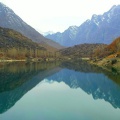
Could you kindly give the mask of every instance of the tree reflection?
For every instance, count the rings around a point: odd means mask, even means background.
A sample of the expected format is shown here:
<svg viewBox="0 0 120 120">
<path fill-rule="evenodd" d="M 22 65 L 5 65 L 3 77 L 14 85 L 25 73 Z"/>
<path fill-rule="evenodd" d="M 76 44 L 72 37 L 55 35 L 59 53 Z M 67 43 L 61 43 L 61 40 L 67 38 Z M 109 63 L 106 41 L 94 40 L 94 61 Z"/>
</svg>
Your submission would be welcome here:
<svg viewBox="0 0 120 120">
<path fill-rule="evenodd" d="M 29 63 L 31 64 L 25 63 L 13 63 L 9 64 L 1 65 L 0 74 L 0 113 L 2 113 L 6 111 L 12 107 L 20 98 L 30 90 L 33 88 L 41 81 L 45 78 L 52 75 L 60 70 L 59 66 L 58 68 L 59 63 Z"/>
</svg>

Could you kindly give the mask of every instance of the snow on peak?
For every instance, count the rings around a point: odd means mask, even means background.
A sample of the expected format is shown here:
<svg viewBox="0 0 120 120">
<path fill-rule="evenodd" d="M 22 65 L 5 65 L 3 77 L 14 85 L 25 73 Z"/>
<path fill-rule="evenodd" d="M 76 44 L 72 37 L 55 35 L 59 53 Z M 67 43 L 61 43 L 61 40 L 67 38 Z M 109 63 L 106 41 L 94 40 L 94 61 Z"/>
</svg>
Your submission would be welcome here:
<svg viewBox="0 0 120 120">
<path fill-rule="evenodd" d="M 75 26 L 70 26 L 69 29 L 77 29 L 79 27 Z"/>
<path fill-rule="evenodd" d="M 92 16 L 92 19 L 97 19 L 98 16 L 95 14 Z"/>
<path fill-rule="evenodd" d="M 71 33 L 76 34 L 78 29 L 78 27 L 76 26 L 70 26 L 68 29 Z"/>
<path fill-rule="evenodd" d="M 91 19 L 97 26 L 99 26 L 100 20 L 98 15 L 94 14 Z"/>
<path fill-rule="evenodd" d="M 54 33 L 53 31 L 49 31 L 47 32 L 42 32 L 40 33 L 44 36 L 55 34 Z"/>
</svg>

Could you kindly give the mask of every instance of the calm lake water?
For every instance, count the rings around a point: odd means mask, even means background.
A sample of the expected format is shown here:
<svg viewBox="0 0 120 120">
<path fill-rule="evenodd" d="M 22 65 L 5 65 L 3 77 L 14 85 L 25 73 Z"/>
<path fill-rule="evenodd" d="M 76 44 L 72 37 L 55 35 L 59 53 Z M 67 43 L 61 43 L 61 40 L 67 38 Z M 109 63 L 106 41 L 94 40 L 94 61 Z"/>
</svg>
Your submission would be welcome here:
<svg viewBox="0 0 120 120">
<path fill-rule="evenodd" d="M 1 64 L 0 67 L 0 120 L 120 120 L 120 76 L 116 70 L 112 69 L 113 72 L 109 72 L 88 64 L 84 62 L 74 64 L 68 63 L 33 63 L 29 64 L 23 63 Z"/>
</svg>

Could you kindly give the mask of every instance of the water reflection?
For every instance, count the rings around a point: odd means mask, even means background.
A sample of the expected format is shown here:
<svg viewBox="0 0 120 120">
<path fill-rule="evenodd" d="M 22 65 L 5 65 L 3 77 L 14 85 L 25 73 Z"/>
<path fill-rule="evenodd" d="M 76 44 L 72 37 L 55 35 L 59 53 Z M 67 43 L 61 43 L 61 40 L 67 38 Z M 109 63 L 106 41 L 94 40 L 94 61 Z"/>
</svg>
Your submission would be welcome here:
<svg viewBox="0 0 120 120">
<path fill-rule="evenodd" d="M 32 89 L 45 78 L 47 79 L 47 83 L 51 83 L 51 81 L 56 81 L 60 83 L 61 82 L 67 84 L 70 88 L 75 89 L 79 88 L 86 92 L 87 94 L 91 94 L 92 95 L 94 99 L 103 99 L 108 102 L 115 108 L 120 108 L 120 75 L 115 72 L 113 74 L 110 72 L 104 70 L 95 66 L 90 65 L 85 62 L 79 62 L 74 64 L 69 62 L 66 62 L 62 63 L 29 63 L 31 64 L 23 63 L 18 63 L 4 64 L 0 64 L 0 113 L 3 113 L 9 109 L 29 91 Z"/>
<path fill-rule="evenodd" d="M 2 113 L 6 111 L 12 107 L 20 98 L 30 90 L 36 86 L 40 81 L 49 76 L 50 76 L 55 73 L 59 71 L 60 69 L 61 68 L 57 67 L 59 63 L 29 63 L 31 64 L 23 63 L 10 63 L 12 64 L 8 64 L 2 65 L 1 63 L 0 76 L 0 113 Z"/>
<path fill-rule="evenodd" d="M 103 99 L 108 102 L 115 108 L 120 108 L 120 76 L 118 73 L 117 75 L 113 73 L 109 72 L 95 66 L 89 64 L 85 62 L 81 62 L 76 64 L 68 63 L 69 62 L 61 64 L 63 65 L 61 66 L 65 68 L 56 74 L 48 78 L 50 80 L 58 81 L 59 82 L 63 81 L 64 82 L 72 88 L 80 88 L 86 92 L 88 94 L 92 94 L 93 98 L 96 99 Z M 69 69 L 66 69 L 67 68 Z"/>
</svg>

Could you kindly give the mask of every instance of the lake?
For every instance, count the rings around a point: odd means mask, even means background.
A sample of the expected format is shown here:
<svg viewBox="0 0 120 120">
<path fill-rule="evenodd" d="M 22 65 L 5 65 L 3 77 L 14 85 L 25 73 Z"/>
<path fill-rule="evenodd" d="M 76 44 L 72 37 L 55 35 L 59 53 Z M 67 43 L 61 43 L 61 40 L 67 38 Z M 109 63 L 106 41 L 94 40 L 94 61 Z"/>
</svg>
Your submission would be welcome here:
<svg viewBox="0 0 120 120">
<path fill-rule="evenodd" d="M 119 120 L 120 118 L 120 76 L 116 70 L 112 69 L 112 72 L 110 72 L 89 64 L 85 62 L 81 62 L 73 64 L 74 63 L 65 62 L 63 63 L 56 62 L 52 63 L 18 63 L 0 64 L 0 120 Z"/>
</svg>

